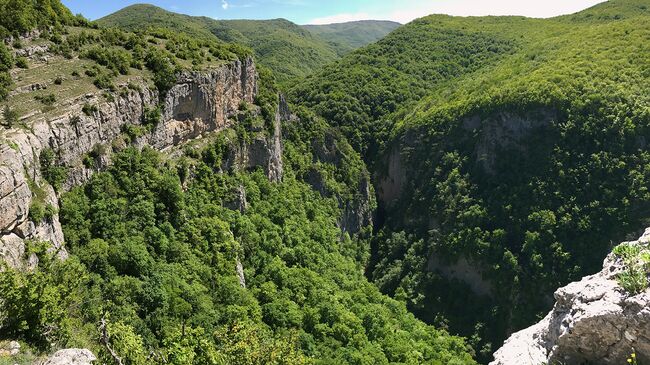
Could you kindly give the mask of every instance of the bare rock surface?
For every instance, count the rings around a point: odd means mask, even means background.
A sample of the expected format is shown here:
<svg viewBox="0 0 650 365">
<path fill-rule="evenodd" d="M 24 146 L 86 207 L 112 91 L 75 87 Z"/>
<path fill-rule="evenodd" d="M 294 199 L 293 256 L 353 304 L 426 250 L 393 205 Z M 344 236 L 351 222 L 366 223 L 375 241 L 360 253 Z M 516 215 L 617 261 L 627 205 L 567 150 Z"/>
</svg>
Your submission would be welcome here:
<svg viewBox="0 0 650 365">
<path fill-rule="evenodd" d="M 46 360 L 40 364 L 43 365 L 92 365 L 97 359 L 95 355 L 91 351 L 87 349 L 64 349 L 56 352 Z"/>
<path fill-rule="evenodd" d="M 619 286 L 616 277 L 625 267 L 621 259 L 612 253 L 605 259 L 602 271 L 559 289 L 555 293 L 556 304 L 551 312 L 540 322 L 511 336 L 495 354 L 495 359 L 490 365 L 501 365 L 580 364 L 586 363 L 601 364 L 624 364 L 634 350 L 639 364 L 650 363 L 650 288 L 636 295 L 629 294 Z M 625 244 L 646 246 L 650 245 L 650 227 L 639 239 Z"/>
<path fill-rule="evenodd" d="M 13 267 L 25 267 L 31 264 L 24 261 L 25 241 L 29 239 L 50 242 L 53 249 L 63 258 L 67 255 L 63 246 L 63 234 L 57 215 L 40 222 L 30 222 L 29 211 L 34 199 L 40 199 L 42 204 L 51 206 L 55 212 L 60 208 L 57 195 L 41 175 L 39 157 L 43 150 L 50 149 L 56 154 L 56 163 L 64 165 L 68 168 L 68 176 L 61 189 L 67 190 L 86 182 L 96 170 L 109 164 L 112 147 L 121 139 L 125 125 L 141 125 L 145 111 L 160 105 L 162 109 L 161 121 L 151 130 L 136 139 L 135 144 L 141 147 L 148 145 L 162 151 L 207 133 L 229 128 L 229 121 L 236 114 L 241 103 L 253 103 L 257 92 L 257 72 L 251 58 L 218 68 L 202 71 L 188 71 L 180 74 L 177 82 L 159 102 L 158 92 L 145 86 L 138 90 L 130 90 L 125 94 L 115 95 L 112 101 L 105 100 L 100 93 L 83 95 L 73 100 L 63 115 L 43 117 L 34 121 L 28 129 L 16 128 L 0 133 L 0 258 Z M 272 180 L 282 179 L 280 148 L 275 139 L 268 142 L 269 162 L 266 167 Z M 97 169 L 88 169 L 82 162 L 89 152 L 100 150 L 107 154 L 98 158 Z M 82 108 L 86 103 L 97 106 L 97 110 L 90 113 L 83 113 Z"/>
</svg>

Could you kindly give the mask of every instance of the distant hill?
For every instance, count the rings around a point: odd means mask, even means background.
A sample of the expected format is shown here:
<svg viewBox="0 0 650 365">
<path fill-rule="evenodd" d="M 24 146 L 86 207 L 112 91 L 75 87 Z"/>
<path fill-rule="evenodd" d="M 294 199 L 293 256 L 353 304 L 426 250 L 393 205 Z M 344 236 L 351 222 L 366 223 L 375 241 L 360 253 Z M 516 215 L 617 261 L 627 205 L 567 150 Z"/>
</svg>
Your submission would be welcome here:
<svg viewBox="0 0 650 365">
<path fill-rule="evenodd" d="M 216 20 L 211 18 L 191 16 L 170 12 L 152 5 L 139 4 L 127 7 L 98 20 L 99 25 L 105 27 L 116 27 L 131 31 L 153 28 L 163 28 L 176 30 L 201 38 L 217 37 L 221 40 L 243 44 L 254 50 L 259 63 L 271 69 L 280 82 L 296 77 L 305 76 L 340 58 L 344 54 L 376 40 L 399 24 L 388 22 L 356 22 L 338 25 L 303 27 L 284 19 L 262 20 Z"/>
<path fill-rule="evenodd" d="M 336 47 L 338 47 L 339 54 L 344 54 L 379 40 L 400 26 L 400 23 L 389 21 L 366 20 L 323 25 L 304 25 L 304 27 L 314 34 L 319 36 L 325 39 Z"/>
</svg>

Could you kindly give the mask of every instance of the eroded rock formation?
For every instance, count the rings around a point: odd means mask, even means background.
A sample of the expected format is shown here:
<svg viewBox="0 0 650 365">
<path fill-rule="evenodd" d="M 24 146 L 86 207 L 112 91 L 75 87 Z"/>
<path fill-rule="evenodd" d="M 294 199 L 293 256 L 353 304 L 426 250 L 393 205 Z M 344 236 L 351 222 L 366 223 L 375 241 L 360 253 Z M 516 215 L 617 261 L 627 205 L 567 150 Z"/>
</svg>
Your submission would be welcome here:
<svg viewBox="0 0 650 365">
<path fill-rule="evenodd" d="M 252 59 L 245 59 L 220 68 L 204 71 L 189 71 L 181 74 L 176 85 L 160 100 L 157 92 L 146 87 L 115 95 L 113 101 L 108 101 L 99 93 L 80 96 L 69 102 L 65 114 L 54 117 L 43 117 L 32 122 L 29 129 L 12 129 L 2 135 L 0 146 L 0 258 L 13 267 L 29 266 L 30 262 L 24 262 L 25 241 L 30 239 L 50 242 L 53 249 L 65 258 L 62 229 L 56 214 L 40 222 L 32 222 L 29 218 L 30 207 L 36 198 L 55 212 L 59 210 L 57 194 L 45 181 L 40 170 L 39 157 L 43 150 L 50 149 L 56 154 L 56 164 L 65 165 L 68 169 L 67 179 L 61 188 L 67 190 L 88 180 L 96 168 L 90 168 L 81 162 L 91 152 L 100 150 L 109 156 L 100 156 L 98 166 L 102 167 L 109 163 L 112 147 L 119 146 L 125 127 L 141 125 L 146 110 L 155 108 L 160 103 L 162 110 L 160 123 L 131 142 L 139 146 L 149 145 L 161 151 L 200 136 L 204 133 L 221 130 L 227 127 L 243 102 L 252 103 L 257 92 L 257 73 Z M 267 147 L 269 152 L 269 177 L 275 181 L 281 179 L 281 147 L 274 137 Z M 85 105 L 93 105 L 97 108 L 90 112 L 81 111 Z"/>
<path fill-rule="evenodd" d="M 616 277 L 625 267 L 623 260 L 612 253 L 605 259 L 602 271 L 559 289 L 555 293 L 556 304 L 551 312 L 540 322 L 511 336 L 495 354 L 495 360 L 491 365 L 587 364 L 624 364 L 634 350 L 639 364 L 650 363 L 650 288 L 636 295 L 629 294 L 618 284 Z M 650 246 L 650 228 L 648 228 L 640 239 L 625 244 Z"/>
</svg>

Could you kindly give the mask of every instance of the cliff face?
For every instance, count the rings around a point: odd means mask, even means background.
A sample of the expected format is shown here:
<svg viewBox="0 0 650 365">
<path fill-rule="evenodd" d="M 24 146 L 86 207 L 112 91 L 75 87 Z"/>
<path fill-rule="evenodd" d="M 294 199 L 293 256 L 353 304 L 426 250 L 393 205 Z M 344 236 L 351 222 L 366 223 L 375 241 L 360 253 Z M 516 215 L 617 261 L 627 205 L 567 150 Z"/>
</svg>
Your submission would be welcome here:
<svg viewBox="0 0 650 365">
<path fill-rule="evenodd" d="M 650 362 L 650 288 L 636 295 L 625 292 L 615 279 L 626 267 L 621 258 L 612 253 L 605 259 L 602 271 L 559 289 L 555 293 L 556 304 L 551 312 L 540 322 L 511 336 L 495 354 L 495 361 L 490 365 L 505 365 L 574 364 L 592 363 L 599 364 L 624 364 L 634 350 L 639 364 Z M 624 244 L 647 249 L 650 244 L 650 228 L 648 228 L 640 239 Z"/>
<path fill-rule="evenodd" d="M 53 188 L 46 183 L 41 173 L 39 157 L 44 149 L 51 149 L 56 155 L 55 163 L 65 166 L 68 170 L 67 178 L 61 189 L 65 190 L 86 182 L 95 170 L 109 164 L 111 146 L 119 146 L 125 127 L 142 125 L 145 110 L 155 108 L 159 101 L 159 95 L 145 86 L 139 90 L 129 90 L 126 94 L 114 95 L 114 101 L 106 101 L 101 93 L 84 95 L 77 98 L 67 110 L 67 114 L 53 118 L 37 120 L 27 129 L 12 129 L 1 135 L 0 154 L 0 258 L 13 267 L 29 266 L 30 262 L 22 262 L 26 240 L 36 240 L 49 241 L 60 256 L 65 257 L 62 229 L 56 214 L 40 222 L 32 222 L 29 218 L 30 207 L 36 198 L 56 212 L 58 208 L 58 199 Z M 229 126 L 229 119 L 237 113 L 241 102 L 253 103 L 257 90 L 257 76 L 255 66 L 251 58 L 216 69 L 198 72 L 186 72 L 180 75 L 177 83 L 160 102 L 162 109 L 160 121 L 153 129 L 136 137 L 132 142 L 139 146 L 149 145 L 161 151 L 200 136 L 204 133 L 221 130 Z M 96 150 L 103 150 L 96 168 L 89 168 L 83 164 L 84 157 Z M 81 110 L 85 104 L 96 105 L 96 110 L 86 114 Z M 275 165 L 277 170 L 279 152 L 274 150 Z"/>
</svg>

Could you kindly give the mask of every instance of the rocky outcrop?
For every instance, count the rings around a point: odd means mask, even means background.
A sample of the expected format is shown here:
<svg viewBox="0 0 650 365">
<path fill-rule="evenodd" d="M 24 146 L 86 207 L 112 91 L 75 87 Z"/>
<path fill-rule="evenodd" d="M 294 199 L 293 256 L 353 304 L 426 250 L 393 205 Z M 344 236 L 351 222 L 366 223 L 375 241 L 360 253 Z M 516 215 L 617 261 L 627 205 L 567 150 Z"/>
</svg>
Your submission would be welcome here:
<svg viewBox="0 0 650 365">
<path fill-rule="evenodd" d="M 527 146 L 521 143 L 533 133 L 541 128 L 548 126 L 555 120 L 557 120 L 557 112 L 547 109 L 530 110 L 523 114 L 504 111 L 492 114 L 488 116 L 473 115 L 462 120 L 462 127 L 465 131 L 478 133 L 478 139 L 474 152 L 477 163 L 488 173 L 494 173 L 498 152 L 504 149 L 515 149 L 524 150 Z"/>
<path fill-rule="evenodd" d="M 465 257 L 460 257 L 456 262 L 449 262 L 440 258 L 435 254 L 431 254 L 427 263 L 427 270 L 431 272 L 439 272 L 446 278 L 460 281 L 468 286 L 475 295 L 482 296 L 491 296 L 493 292 L 493 287 L 491 282 L 484 278 L 483 270 L 480 269 L 482 265 L 478 264 L 472 260 Z"/>
<path fill-rule="evenodd" d="M 612 253 L 605 259 L 602 272 L 586 277 L 556 291 L 555 295 L 556 303 L 552 311 L 540 322 L 511 336 L 495 354 L 495 361 L 490 365 L 586 364 L 624 364 L 634 350 L 639 364 L 650 363 L 650 288 L 636 295 L 629 294 L 618 284 L 616 277 L 626 268 L 622 259 Z M 623 243 L 630 245 L 639 245 L 646 248 L 650 245 L 650 227 L 639 240 Z"/>
<path fill-rule="evenodd" d="M 376 206 L 375 193 L 369 177 L 362 172 L 357 181 L 350 182 L 356 184 L 347 188 L 355 189 L 349 194 L 341 195 L 340 192 L 336 192 L 336 188 L 328 187 L 324 173 L 315 166 L 319 164 L 330 164 L 338 167 L 346 164 L 345 159 L 349 158 L 345 150 L 346 144 L 334 131 L 327 131 L 322 139 L 316 138 L 311 141 L 311 147 L 314 152 L 314 166 L 306 173 L 305 180 L 315 190 L 325 197 L 335 197 L 342 212 L 338 225 L 341 230 L 350 234 L 357 234 L 365 227 L 372 226 Z"/>
<path fill-rule="evenodd" d="M 261 166 L 271 182 L 278 182 L 282 181 L 283 173 L 282 148 L 282 123 L 289 121 L 293 116 L 289 113 L 283 113 L 287 108 L 284 98 L 280 95 L 280 103 L 275 115 L 270 132 L 261 125 L 254 127 L 249 131 L 250 135 L 248 140 L 239 140 L 234 143 L 230 143 L 222 165 L 223 171 L 251 170 Z M 256 115 L 260 111 L 255 111 Z M 246 117 L 243 113 L 241 117 Z"/>
<path fill-rule="evenodd" d="M 339 223 L 339 226 L 343 232 L 347 232 L 353 234 L 360 232 L 365 227 L 372 226 L 375 208 L 374 203 L 374 195 L 369 178 L 364 177 L 360 181 L 355 196 L 351 199 L 343 199 L 339 198 L 339 205 L 343 207 L 343 213 Z"/>
<path fill-rule="evenodd" d="M 56 352 L 46 360 L 40 363 L 40 365 L 92 365 L 97 359 L 95 355 L 90 351 L 86 349 L 64 349 Z"/>
<path fill-rule="evenodd" d="M 82 161 L 89 153 L 101 150 L 110 156 L 99 156 L 100 167 L 109 163 L 112 146 L 120 147 L 117 142 L 124 138 L 123 132 L 127 126 L 141 126 L 146 109 L 153 109 L 159 104 L 159 96 L 157 92 L 144 86 L 137 91 L 129 88 L 127 92 L 114 96 L 114 100 L 108 101 L 99 93 L 84 95 L 68 101 L 65 114 L 52 117 L 41 117 L 30 122 L 30 129 L 12 129 L 0 136 L 0 256 L 14 268 L 29 264 L 20 261 L 25 251 L 24 240 L 31 239 L 51 242 L 54 250 L 65 256 L 62 231 L 56 215 L 42 222 L 30 222 L 29 213 L 32 202 L 36 199 L 35 188 L 44 192 L 39 198 L 57 212 L 58 200 L 54 191 L 43 179 L 40 171 L 39 156 L 43 150 L 50 149 L 55 152 L 57 163 L 68 167 L 68 177 L 61 189 L 68 189 L 86 182 L 96 169 L 84 165 Z M 257 90 L 257 75 L 252 59 L 247 59 L 220 68 L 204 71 L 188 71 L 179 75 L 178 83 L 167 92 L 160 102 L 163 111 L 159 123 L 135 138 L 134 143 L 139 146 L 148 145 L 162 151 L 206 133 L 226 128 L 242 103 L 253 103 Z M 270 160 L 269 176 L 274 180 L 281 178 L 281 167 L 278 173 L 277 160 L 281 161 L 281 146 L 277 147 L 274 140 L 267 146 Z M 96 106 L 94 110 L 82 112 L 84 105 Z"/>
<path fill-rule="evenodd" d="M 406 172 L 399 149 L 398 147 L 393 147 L 387 157 L 387 170 L 385 176 L 381 177 L 378 186 L 378 196 L 379 200 L 387 205 L 391 205 L 399 199 L 403 188 L 406 182 Z"/>
</svg>

